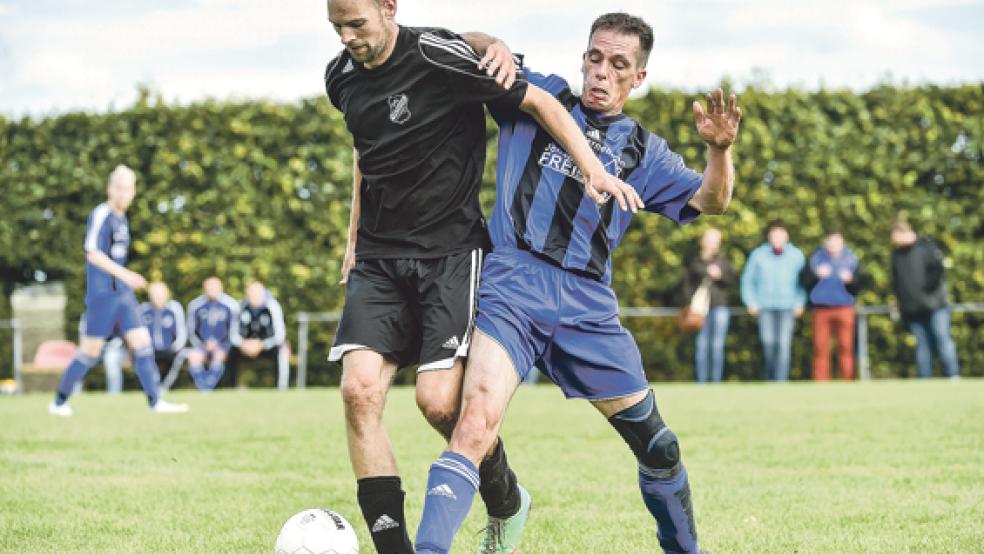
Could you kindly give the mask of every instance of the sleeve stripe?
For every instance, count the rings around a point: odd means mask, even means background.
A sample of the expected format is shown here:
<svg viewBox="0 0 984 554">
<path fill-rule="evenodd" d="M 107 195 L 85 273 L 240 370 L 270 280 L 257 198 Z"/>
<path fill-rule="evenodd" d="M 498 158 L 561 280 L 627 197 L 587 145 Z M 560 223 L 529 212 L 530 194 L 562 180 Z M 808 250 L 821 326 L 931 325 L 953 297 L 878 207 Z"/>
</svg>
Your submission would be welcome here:
<svg viewBox="0 0 984 554">
<path fill-rule="evenodd" d="M 440 48 L 476 64 L 481 60 L 472 47 L 465 42 L 460 40 L 455 40 L 443 39 L 429 33 L 425 33 L 420 36 L 420 43 L 439 48 Z"/>
<path fill-rule="evenodd" d="M 84 246 L 85 253 L 99 250 L 98 240 L 101 229 L 109 215 L 110 209 L 108 205 L 104 203 L 93 210 L 91 225 L 86 235 Z"/>
<path fill-rule="evenodd" d="M 494 81 L 495 78 L 487 75 L 483 72 L 478 71 L 477 66 L 474 72 L 467 71 L 457 67 L 440 62 L 428 56 L 424 50 L 422 43 L 419 49 L 425 60 L 434 65 L 465 75 L 478 79 Z M 477 64 L 479 60 L 475 57 L 474 59 L 462 56 L 456 51 L 442 45 L 433 44 L 434 47 L 444 50 L 461 58 Z M 523 74 L 517 71 L 516 82 L 525 81 Z M 502 89 L 502 94 L 508 93 L 507 89 Z"/>
</svg>

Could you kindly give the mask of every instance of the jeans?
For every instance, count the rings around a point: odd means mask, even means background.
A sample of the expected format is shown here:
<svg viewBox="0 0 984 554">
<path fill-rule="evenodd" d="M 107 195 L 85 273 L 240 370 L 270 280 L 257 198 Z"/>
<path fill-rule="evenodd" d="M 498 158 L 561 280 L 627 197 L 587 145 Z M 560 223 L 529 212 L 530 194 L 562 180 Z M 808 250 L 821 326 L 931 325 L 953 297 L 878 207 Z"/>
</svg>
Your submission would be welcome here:
<svg viewBox="0 0 984 554">
<path fill-rule="evenodd" d="M 928 378 L 932 376 L 932 355 L 934 351 L 939 355 L 943 365 L 945 373 L 948 377 L 955 377 L 960 375 L 959 363 L 954 342 L 950 333 L 950 310 L 947 306 L 935 311 L 927 318 L 908 321 L 908 328 L 915 337 L 917 342 L 916 349 L 916 364 L 919 378 Z"/>
<path fill-rule="evenodd" d="M 696 337 L 695 370 L 697 382 L 703 383 L 708 381 L 710 369 L 710 380 L 714 382 L 722 381 L 725 361 L 724 349 L 726 336 L 728 331 L 730 316 L 727 306 L 711 306 L 703 325 Z"/>
<path fill-rule="evenodd" d="M 758 316 L 758 328 L 764 356 L 764 376 L 765 380 L 787 381 L 789 376 L 794 318 L 793 309 L 762 309 Z"/>
</svg>

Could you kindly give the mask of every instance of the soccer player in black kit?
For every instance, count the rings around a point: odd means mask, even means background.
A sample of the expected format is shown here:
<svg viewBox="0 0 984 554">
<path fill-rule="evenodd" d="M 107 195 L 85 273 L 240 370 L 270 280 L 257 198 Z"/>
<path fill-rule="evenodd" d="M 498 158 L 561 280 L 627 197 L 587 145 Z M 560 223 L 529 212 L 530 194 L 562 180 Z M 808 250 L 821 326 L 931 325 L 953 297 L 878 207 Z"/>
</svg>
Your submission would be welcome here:
<svg viewBox="0 0 984 554">
<path fill-rule="evenodd" d="M 634 190 L 606 172 L 569 114 L 553 96 L 528 83 L 515 72 L 512 56 L 502 44 L 480 33 L 463 37 L 445 30 L 403 27 L 394 22 L 397 0 L 328 0 L 328 17 L 346 48 L 328 64 L 325 76 L 326 91 L 333 105 L 343 113 L 355 147 L 353 202 L 342 282 L 347 284 L 346 301 L 330 359 L 343 361 L 341 391 L 345 407 L 349 454 L 358 483 L 358 500 L 378 553 L 413 553 L 405 523 L 402 488 L 395 456 L 382 421 L 386 393 L 397 370 L 417 364 L 416 400 L 427 421 L 448 439 L 458 416 L 463 368 L 474 319 L 479 274 L 489 239 L 478 198 L 485 157 L 484 104 L 524 110 L 542 124 L 571 155 L 586 179 L 586 192 L 599 203 L 613 196 L 623 210 L 644 207 Z M 501 440 L 497 440 L 480 466 L 480 493 L 488 509 L 489 525 L 481 552 L 487 549 L 491 536 L 518 536 L 532 503 L 508 466 Z M 491 551 L 512 552 L 515 547 L 497 542 Z M 481 60 L 473 45 L 486 55 Z"/>
</svg>

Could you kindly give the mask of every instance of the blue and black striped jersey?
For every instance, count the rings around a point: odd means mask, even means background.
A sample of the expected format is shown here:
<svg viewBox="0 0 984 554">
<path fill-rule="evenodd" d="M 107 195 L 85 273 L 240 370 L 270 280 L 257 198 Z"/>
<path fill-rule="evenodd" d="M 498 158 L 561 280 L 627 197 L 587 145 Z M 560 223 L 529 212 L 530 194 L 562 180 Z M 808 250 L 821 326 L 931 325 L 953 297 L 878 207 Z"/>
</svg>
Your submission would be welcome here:
<svg viewBox="0 0 984 554">
<path fill-rule="evenodd" d="M 584 191 L 583 176 L 565 150 L 531 118 L 519 110 L 500 109 L 491 111 L 500 127 L 497 169 L 497 199 L 490 225 L 490 232 L 494 248 L 507 247 L 529 250 L 567 269 L 606 282 L 611 280 L 611 255 L 627 229 L 633 213 L 620 210 L 614 200 L 599 207 Z M 642 127 L 638 122 L 623 114 L 606 117 L 586 109 L 564 79 L 554 75 L 546 76 L 526 70 L 527 81 L 552 94 L 568 109 L 606 169 L 636 189 L 649 211 L 658 213 L 680 224 L 689 223 L 700 213 L 687 204 L 701 184 L 702 175 L 685 166 L 681 157 L 670 150 L 665 140 Z"/>
</svg>

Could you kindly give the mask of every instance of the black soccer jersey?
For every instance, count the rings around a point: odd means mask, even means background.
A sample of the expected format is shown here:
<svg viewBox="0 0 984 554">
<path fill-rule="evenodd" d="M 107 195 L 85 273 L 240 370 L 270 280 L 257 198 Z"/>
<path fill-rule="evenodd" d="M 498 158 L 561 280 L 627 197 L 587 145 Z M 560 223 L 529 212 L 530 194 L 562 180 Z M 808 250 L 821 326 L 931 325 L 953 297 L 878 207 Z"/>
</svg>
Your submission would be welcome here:
<svg viewBox="0 0 984 554">
<path fill-rule="evenodd" d="M 356 251 L 357 259 L 390 258 L 435 258 L 484 246 L 488 239 L 478 197 L 484 165 L 486 136 L 483 103 L 516 109 L 526 94 L 527 82 L 519 78 L 508 92 L 477 68 L 478 56 L 458 35 L 445 30 L 400 27 L 393 53 L 383 65 L 368 70 L 345 50 L 329 63 L 325 75 L 326 91 L 332 103 L 342 112 L 359 154 L 361 205 Z"/>
</svg>

